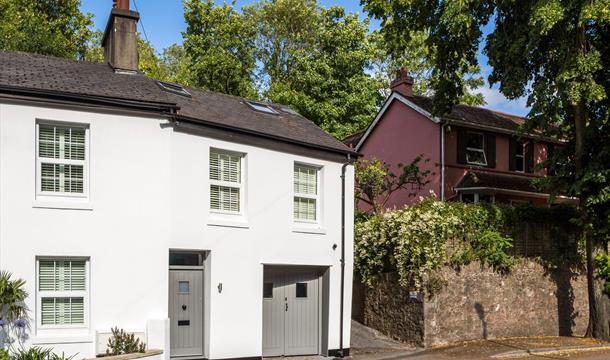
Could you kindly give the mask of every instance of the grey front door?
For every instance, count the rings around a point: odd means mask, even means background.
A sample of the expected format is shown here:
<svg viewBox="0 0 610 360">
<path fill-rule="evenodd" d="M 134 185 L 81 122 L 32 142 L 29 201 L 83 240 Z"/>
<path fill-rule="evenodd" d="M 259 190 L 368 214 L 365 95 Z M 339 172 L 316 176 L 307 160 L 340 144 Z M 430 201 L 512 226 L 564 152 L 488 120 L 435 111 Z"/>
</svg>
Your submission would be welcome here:
<svg viewBox="0 0 610 360">
<path fill-rule="evenodd" d="M 318 274 L 315 270 L 301 269 L 297 270 L 283 268 L 265 270 L 263 289 L 263 356 L 302 355 L 319 354 L 319 313 Z"/>
<path fill-rule="evenodd" d="M 169 306 L 170 328 L 170 356 L 174 357 L 179 356 L 199 356 L 203 355 L 203 271 L 199 269 L 197 270 L 175 270 L 171 269 L 169 273 Z"/>
</svg>

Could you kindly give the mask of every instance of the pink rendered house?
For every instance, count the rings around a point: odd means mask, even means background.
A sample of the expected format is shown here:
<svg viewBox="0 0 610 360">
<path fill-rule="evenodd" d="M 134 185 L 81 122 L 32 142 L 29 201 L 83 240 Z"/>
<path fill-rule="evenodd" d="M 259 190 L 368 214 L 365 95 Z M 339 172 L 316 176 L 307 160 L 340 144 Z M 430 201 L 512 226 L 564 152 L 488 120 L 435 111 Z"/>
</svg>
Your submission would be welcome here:
<svg viewBox="0 0 610 360">
<path fill-rule="evenodd" d="M 345 139 L 345 143 L 354 148 L 366 159 L 377 159 L 385 161 L 395 169 L 398 163 L 408 164 L 417 156 L 421 154 L 430 160 L 424 165 L 432 172 L 428 185 L 415 191 L 419 196 L 429 196 L 432 191 L 439 199 L 472 202 L 491 201 L 510 203 L 527 202 L 540 206 L 549 205 L 549 195 L 540 191 L 532 185 L 531 180 L 547 174 L 545 169 L 534 172 L 535 166 L 545 160 L 559 142 L 535 136 L 519 134 L 517 129 L 526 120 L 521 117 L 479 107 L 456 105 L 449 114 L 440 118 L 431 115 L 433 103 L 431 98 L 412 95 L 413 79 L 403 67 L 391 85 L 392 92 L 368 128 Z M 387 204 L 388 208 L 398 207 L 418 201 L 418 197 L 409 196 L 410 191 L 400 191 L 394 193 Z M 365 204 L 360 203 L 359 208 L 367 210 Z M 557 202 L 570 200 L 559 198 Z"/>
</svg>

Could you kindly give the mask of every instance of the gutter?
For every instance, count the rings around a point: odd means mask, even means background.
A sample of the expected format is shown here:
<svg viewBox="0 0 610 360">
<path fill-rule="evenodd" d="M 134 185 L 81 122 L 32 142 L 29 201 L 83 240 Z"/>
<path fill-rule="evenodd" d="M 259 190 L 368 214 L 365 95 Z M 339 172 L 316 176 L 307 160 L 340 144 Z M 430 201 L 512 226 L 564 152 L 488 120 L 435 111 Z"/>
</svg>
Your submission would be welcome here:
<svg viewBox="0 0 610 360">
<path fill-rule="evenodd" d="M 519 134 L 519 130 L 512 130 L 491 126 L 477 124 L 456 119 L 455 118 L 445 117 L 447 125 L 456 125 L 462 127 L 481 130 L 515 136 L 516 135 L 521 137 L 535 140 L 539 140 L 561 145 L 566 143 L 565 142 L 557 139 L 534 134 L 528 133 Z"/>
<path fill-rule="evenodd" d="M 239 128 L 217 123 L 195 118 L 188 117 L 183 115 L 175 114 L 168 114 L 175 120 L 173 121 L 176 126 L 181 126 L 181 121 L 192 126 L 202 126 L 216 128 L 244 134 L 253 135 L 274 140 L 298 145 L 306 147 L 325 151 L 348 156 L 348 160 L 352 156 L 358 156 L 359 153 L 345 146 L 345 150 L 325 146 L 321 145 L 317 145 L 306 142 L 295 140 L 247 129 Z"/>
<path fill-rule="evenodd" d="M 470 187 L 466 188 L 454 188 L 455 192 L 474 191 L 492 191 L 498 193 L 502 193 L 520 195 L 539 198 L 546 198 L 550 197 L 550 194 L 544 193 L 539 193 L 519 190 L 515 190 L 507 189 L 492 187 Z M 556 196 L 556 198 L 568 200 L 577 200 L 577 198 L 566 196 Z"/>
<path fill-rule="evenodd" d="M 343 341 L 344 325 L 344 309 L 345 275 L 345 230 L 346 218 L 345 220 L 346 213 L 345 209 L 346 179 L 346 167 L 352 164 L 351 156 L 348 153 L 347 158 L 347 162 L 342 165 L 341 176 L 341 218 L 341 255 L 340 264 L 341 268 L 340 283 L 340 322 L 339 327 L 340 331 L 339 344 L 339 351 L 336 357 L 343 358 L 344 356 L 344 346 Z"/>
<path fill-rule="evenodd" d="M 32 96 L 38 98 L 45 98 L 70 103 L 84 103 L 98 105 L 103 105 L 117 107 L 123 107 L 140 110 L 152 111 L 156 113 L 163 112 L 174 113 L 181 108 L 173 103 L 151 102 L 140 100 L 131 100 L 102 96 L 78 94 L 54 90 L 47 90 L 0 85 L 0 98 L 2 93 L 19 97 L 22 96 Z"/>
</svg>

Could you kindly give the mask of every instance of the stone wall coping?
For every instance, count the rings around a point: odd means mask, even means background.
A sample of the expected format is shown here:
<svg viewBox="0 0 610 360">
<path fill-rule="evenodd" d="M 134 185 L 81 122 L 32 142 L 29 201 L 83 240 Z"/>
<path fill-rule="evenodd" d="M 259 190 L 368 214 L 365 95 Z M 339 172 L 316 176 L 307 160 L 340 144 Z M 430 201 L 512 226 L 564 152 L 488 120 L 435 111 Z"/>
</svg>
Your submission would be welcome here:
<svg viewBox="0 0 610 360">
<path fill-rule="evenodd" d="M 109 360 L 129 360 L 143 358 L 163 354 L 164 351 L 160 349 L 150 349 L 142 353 L 131 353 L 127 354 L 117 355 L 102 356 L 90 359 L 85 360 L 97 360 L 101 358 Z"/>
</svg>

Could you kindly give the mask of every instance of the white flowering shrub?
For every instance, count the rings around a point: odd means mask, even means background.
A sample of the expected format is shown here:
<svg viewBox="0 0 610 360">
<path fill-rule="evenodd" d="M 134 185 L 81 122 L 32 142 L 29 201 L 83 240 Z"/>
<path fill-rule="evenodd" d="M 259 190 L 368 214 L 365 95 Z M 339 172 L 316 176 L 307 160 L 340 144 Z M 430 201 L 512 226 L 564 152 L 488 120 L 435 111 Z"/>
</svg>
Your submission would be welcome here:
<svg viewBox="0 0 610 360">
<path fill-rule="evenodd" d="M 394 271 L 398 272 L 400 284 L 406 288 L 432 292 L 444 282 L 437 271 L 444 266 L 461 266 L 477 260 L 499 271 L 508 271 L 512 265 L 513 258 L 505 253 L 511 245 L 511 239 L 502 235 L 501 230 L 503 223 L 502 211 L 495 207 L 471 204 L 442 202 L 431 196 L 414 205 L 379 215 L 374 215 L 367 220 L 357 224 L 355 231 L 355 266 L 363 282 L 371 287 L 384 272 Z"/>
</svg>

